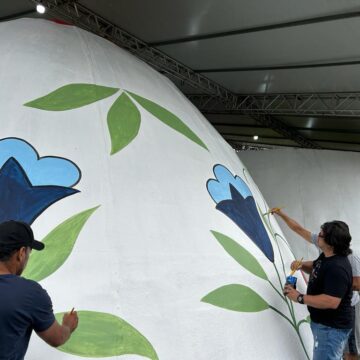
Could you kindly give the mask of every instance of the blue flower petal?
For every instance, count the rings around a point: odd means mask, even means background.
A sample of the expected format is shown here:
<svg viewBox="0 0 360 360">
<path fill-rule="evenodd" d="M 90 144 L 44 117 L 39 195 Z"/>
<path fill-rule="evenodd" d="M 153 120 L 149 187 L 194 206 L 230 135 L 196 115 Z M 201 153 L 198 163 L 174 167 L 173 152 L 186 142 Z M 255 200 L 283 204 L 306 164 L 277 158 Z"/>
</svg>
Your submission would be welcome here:
<svg viewBox="0 0 360 360">
<path fill-rule="evenodd" d="M 0 222 L 8 220 L 16 220 L 25 222 L 31 224 L 44 210 L 57 201 L 65 197 L 75 194 L 78 190 L 70 188 L 58 186 L 33 186 L 29 180 L 25 172 L 19 163 L 14 158 L 10 158 L 0 169 Z"/>
<path fill-rule="evenodd" d="M 208 180 L 207 184 L 207 188 L 209 193 L 213 200 L 217 203 L 224 200 L 231 199 L 230 185 L 236 188 L 239 193 L 245 198 L 252 195 L 251 191 L 245 182 L 239 177 L 234 175 L 224 166 L 220 164 L 216 164 L 213 169 L 216 179 L 212 179 Z"/>
<path fill-rule="evenodd" d="M 272 245 L 256 207 L 256 204 L 253 197 L 249 195 L 245 200 L 244 198 L 235 187 L 230 184 L 231 199 L 220 201 L 215 208 L 222 212 L 238 225 L 258 247 L 271 262 L 274 262 L 274 254 Z"/>
<path fill-rule="evenodd" d="M 15 158 L 25 171 L 29 179 L 34 186 L 41 185 L 54 185 L 68 187 L 73 187 L 80 180 L 81 174 L 80 170 L 75 163 L 67 159 L 53 156 L 40 157 L 36 150 L 28 143 L 22 139 L 14 138 L 5 138 L 0 140 L 0 167 L 4 165 L 7 160 L 12 157 Z"/>
</svg>

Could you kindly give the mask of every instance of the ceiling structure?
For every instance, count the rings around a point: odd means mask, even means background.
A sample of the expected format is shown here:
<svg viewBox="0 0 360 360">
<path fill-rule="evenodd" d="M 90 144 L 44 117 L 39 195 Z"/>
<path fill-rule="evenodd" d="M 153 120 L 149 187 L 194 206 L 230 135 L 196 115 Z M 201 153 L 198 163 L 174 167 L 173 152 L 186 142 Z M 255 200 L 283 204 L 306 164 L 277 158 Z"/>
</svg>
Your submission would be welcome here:
<svg viewBox="0 0 360 360">
<path fill-rule="evenodd" d="M 360 151 L 360 10 L 360 0 L 221 0 L 183 0 L 178 2 L 165 0 L 144 1 L 124 0 L 1 0 L 0 5 L 0 22 L 20 17 L 44 17 L 61 19 L 102 36 L 133 53 L 170 78 L 200 110 L 227 141 L 236 149 L 252 147 L 284 146 L 352 151 Z M 35 10 L 35 3 L 41 3 L 47 7 L 46 15 L 38 15 Z M 258 140 L 253 139 L 254 134 L 258 136 Z"/>
</svg>

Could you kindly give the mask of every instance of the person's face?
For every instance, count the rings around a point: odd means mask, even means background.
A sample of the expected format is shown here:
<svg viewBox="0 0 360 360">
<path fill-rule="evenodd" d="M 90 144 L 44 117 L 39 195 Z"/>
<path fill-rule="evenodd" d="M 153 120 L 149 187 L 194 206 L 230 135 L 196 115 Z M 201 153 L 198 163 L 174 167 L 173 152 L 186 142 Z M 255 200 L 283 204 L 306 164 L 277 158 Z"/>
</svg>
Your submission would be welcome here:
<svg viewBox="0 0 360 360">
<path fill-rule="evenodd" d="M 23 247 L 19 249 L 17 256 L 18 264 L 16 274 L 19 275 L 23 272 L 26 266 L 31 252 L 31 248 L 29 247 Z"/>
<path fill-rule="evenodd" d="M 318 245 L 321 250 L 323 250 L 324 245 L 326 244 L 324 238 L 325 238 L 323 230 L 321 229 L 318 235 L 317 242 L 318 240 Z"/>
</svg>

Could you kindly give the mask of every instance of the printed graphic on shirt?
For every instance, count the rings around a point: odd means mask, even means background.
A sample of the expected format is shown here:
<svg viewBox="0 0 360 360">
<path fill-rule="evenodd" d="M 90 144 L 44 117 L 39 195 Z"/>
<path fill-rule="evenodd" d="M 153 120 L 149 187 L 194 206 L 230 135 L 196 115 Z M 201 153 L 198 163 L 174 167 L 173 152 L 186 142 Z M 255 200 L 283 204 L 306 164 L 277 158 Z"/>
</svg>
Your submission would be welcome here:
<svg viewBox="0 0 360 360">
<path fill-rule="evenodd" d="M 309 279 L 309 284 L 313 283 L 318 277 L 319 272 L 321 267 L 322 261 L 323 260 L 319 260 L 321 259 L 317 260 L 314 266 Z"/>
</svg>

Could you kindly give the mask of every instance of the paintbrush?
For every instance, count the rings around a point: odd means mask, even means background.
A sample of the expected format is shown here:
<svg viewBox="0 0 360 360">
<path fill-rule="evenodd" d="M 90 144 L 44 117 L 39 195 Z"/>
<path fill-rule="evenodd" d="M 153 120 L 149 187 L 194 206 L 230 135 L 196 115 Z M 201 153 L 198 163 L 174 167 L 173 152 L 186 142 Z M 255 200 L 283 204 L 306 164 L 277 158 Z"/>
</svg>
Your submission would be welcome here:
<svg viewBox="0 0 360 360">
<path fill-rule="evenodd" d="M 263 215 L 267 215 L 273 212 L 274 211 L 278 211 L 284 208 L 283 206 L 281 207 L 276 207 L 263 214 Z"/>
<path fill-rule="evenodd" d="M 290 276 L 294 276 L 292 275 L 301 267 L 302 263 L 303 257 L 299 260 L 297 260 L 295 266 L 293 270 L 291 271 Z"/>
</svg>

